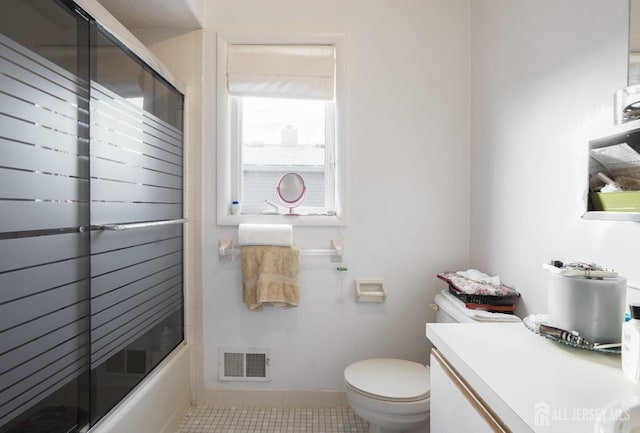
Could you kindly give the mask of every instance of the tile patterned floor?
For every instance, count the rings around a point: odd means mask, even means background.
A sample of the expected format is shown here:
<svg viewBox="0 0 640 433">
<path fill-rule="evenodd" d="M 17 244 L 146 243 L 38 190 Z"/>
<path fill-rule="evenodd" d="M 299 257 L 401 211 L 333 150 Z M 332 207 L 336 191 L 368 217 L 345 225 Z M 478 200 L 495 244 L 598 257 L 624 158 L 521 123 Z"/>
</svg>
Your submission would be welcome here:
<svg viewBox="0 0 640 433">
<path fill-rule="evenodd" d="M 356 415 L 348 408 L 315 408 L 311 409 L 289 408 L 229 408 L 193 407 L 186 414 L 183 419 L 178 433 L 364 433 L 368 432 L 368 424 Z"/>
</svg>

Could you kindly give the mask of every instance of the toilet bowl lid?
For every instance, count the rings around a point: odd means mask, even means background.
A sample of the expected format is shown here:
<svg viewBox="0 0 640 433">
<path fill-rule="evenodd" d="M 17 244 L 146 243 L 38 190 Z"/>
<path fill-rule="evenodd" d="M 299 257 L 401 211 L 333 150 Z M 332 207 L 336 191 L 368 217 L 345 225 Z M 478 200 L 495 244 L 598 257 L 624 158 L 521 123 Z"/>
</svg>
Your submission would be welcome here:
<svg viewBox="0 0 640 433">
<path fill-rule="evenodd" d="M 383 358 L 385 359 L 372 359 L 355 362 L 347 367 L 344 372 L 345 381 L 353 389 L 369 396 L 389 401 L 415 401 L 428 398 L 430 390 L 430 382 L 429 367 L 415 362 L 404 360 Z"/>
</svg>

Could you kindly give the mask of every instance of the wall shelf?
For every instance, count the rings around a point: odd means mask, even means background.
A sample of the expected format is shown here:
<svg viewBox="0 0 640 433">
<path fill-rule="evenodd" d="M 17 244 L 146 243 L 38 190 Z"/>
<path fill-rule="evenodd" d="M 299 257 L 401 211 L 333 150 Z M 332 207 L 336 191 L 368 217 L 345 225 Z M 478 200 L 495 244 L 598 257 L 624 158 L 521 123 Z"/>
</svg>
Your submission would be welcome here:
<svg viewBox="0 0 640 433">
<path fill-rule="evenodd" d="M 590 182 L 592 175 L 602 170 L 602 166 L 591 156 L 593 149 L 600 149 L 625 143 L 640 152 L 640 121 L 634 121 L 615 127 L 612 133 L 603 137 L 593 139 L 589 141 L 589 160 L 586 195 L 585 200 L 586 206 L 586 210 L 582 217 L 586 220 L 632 221 L 640 221 L 640 212 L 633 212 L 602 210 L 595 207 L 590 197 L 591 190 L 590 186 Z"/>
<path fill-rule="evenodd" d="M 598 220 L 621 221 L 640 221 L 640 213 L 636 212 L 620 212 L 598 211 L 588 211 L 584 213 L 582 218 L 586 220 Z"/>
</svg>

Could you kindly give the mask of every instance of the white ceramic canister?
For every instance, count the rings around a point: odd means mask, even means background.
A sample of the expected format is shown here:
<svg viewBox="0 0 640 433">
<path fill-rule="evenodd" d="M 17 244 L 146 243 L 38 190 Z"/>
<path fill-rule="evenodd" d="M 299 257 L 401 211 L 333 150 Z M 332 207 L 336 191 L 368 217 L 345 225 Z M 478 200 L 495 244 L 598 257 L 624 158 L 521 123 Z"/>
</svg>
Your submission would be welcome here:
<svg viewBox="0 0 640 433">
<path fill-rule="evenodd" d="M 626 292 L 626 279 L 622 277 L 601 279 L 565 276 L 553 273 L 549 273 L 548 306 L 549 324 L 567 331 L 576 331 L 584 338 L 595 343 L 619 343 L 621 339 L 621 325 L 624 320 Z"/>
</svg>

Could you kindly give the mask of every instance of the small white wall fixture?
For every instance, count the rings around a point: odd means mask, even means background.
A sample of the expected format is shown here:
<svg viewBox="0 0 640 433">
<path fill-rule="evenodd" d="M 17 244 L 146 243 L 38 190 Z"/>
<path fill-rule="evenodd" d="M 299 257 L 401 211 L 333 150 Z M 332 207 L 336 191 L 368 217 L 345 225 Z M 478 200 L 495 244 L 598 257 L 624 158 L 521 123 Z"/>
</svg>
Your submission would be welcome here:
<svg viewBox="0 0 640 433">
<path fill-rule="evenodd" d="M 384 302 L 387 296 L 383 279 L 369 279 L 365 280 L 355 280 L 356 302 L 369 303 L 380 303 Z"/>
</svg>

